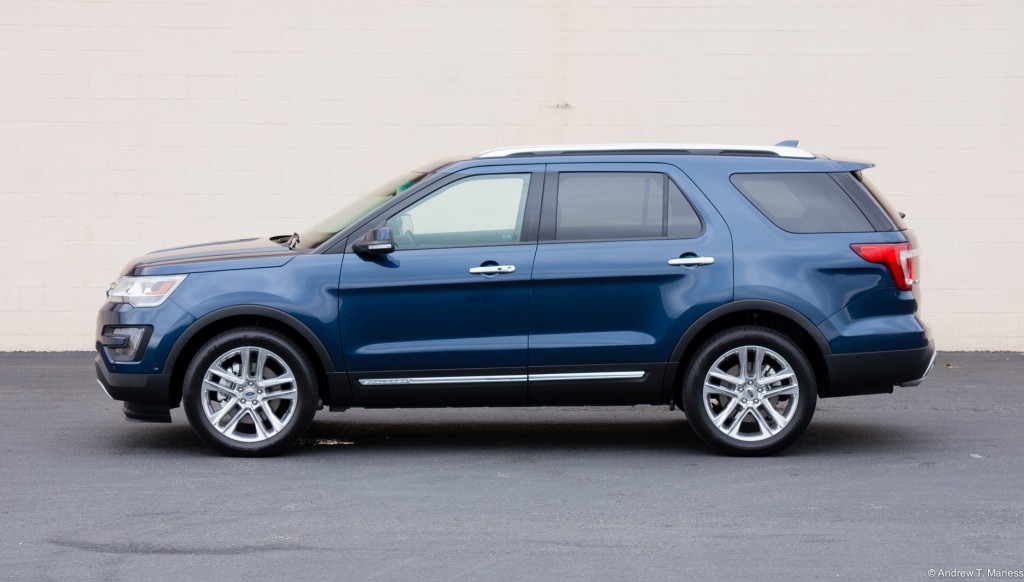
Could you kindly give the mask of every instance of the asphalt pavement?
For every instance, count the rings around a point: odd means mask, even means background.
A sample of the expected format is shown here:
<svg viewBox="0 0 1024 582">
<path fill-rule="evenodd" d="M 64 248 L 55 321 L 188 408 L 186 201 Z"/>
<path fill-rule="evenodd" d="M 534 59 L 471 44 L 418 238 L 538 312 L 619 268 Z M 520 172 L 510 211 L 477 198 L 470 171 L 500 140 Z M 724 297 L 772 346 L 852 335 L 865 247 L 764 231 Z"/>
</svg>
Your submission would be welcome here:
<svg viewBox="0 0 1024 582">
<path fill-rule="evenodd" d="M 192 434 L 181 409 L 173 410 L 173 424 L 131 424 L 95 384 L 90 353 L 4 353 L 0 363 L 0 579 L 23 580 L 742 580 L 929 580 L 956 577 L 987 578 L 1004 571 L 1024 577 L 1024 353 L 940 353 L 933 374 L 919 387 L 898 389 L 895 394 L 820 401 L 810 428 L 792 448 L 772 458 L 731 458 L 711 454 L 690 429 L 682 413 L 662 407 L 613 408 L 368 410 L 319 413 L 306 439 L 288 455 L 267 459 L 222 458 Z"/>
</svg>

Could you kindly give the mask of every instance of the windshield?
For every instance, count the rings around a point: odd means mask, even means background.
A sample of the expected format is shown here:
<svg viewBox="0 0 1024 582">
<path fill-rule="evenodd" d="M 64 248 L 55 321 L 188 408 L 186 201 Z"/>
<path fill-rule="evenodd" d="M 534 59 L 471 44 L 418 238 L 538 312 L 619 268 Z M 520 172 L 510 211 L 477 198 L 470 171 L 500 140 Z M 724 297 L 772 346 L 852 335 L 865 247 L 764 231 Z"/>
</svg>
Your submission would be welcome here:
<svg viewBox="0 0 1024 582">
<path fill-rule="evenodd" d="M 393 198 L 395 196 L 423 179 L 429 173 L 420 171 L 413 171 L 402 175 L 376 188 L 370 192 L 352 200 L 338 211 L 299 234 L 300 242 L 296 245 L 300 248 L 315 248 L 334 235 Z"/>
<path fill-rule="evenodd" d="M 351 199 L 344 207 L 318 223 L 298 234 L 299 241 L 295 246 L 299 248 L 313 249 L 376 209 L 391 200 L 397 195 L 423 180 L 423 179 L 453 162 L 465 159 L 465 157 L 451 157 L 437 160 L 391 180 L 358 198 Z"/>
</svg>

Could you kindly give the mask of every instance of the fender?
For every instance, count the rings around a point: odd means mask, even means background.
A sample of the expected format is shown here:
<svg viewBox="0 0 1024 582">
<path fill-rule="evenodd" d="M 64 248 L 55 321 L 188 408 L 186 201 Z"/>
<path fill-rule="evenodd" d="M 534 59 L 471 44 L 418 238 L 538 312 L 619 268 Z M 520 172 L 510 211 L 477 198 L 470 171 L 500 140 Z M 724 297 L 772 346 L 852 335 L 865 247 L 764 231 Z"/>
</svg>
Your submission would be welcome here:
<svg viewBox="0 0 1024 582">
<path fill-rule="evenodd" d="M 731 302 L 720 306 L 701 316 L 687 330 L 680 339 L 673 351 L 665 373 L 662 395 L 665 401 L 670 402 L 675 391 L 676 378 L 683 355 L 694 339 L 707 327 L 724 316 L 743 311 L 765 311 L 785 317 L 796 324 L 811 337 L 823 355 L 832 355 L 832 350 L 821 331 L 802 314 L 794 309 L 779 303 L 764 300 L 746 299 Z"/>
<path fill-rule="evenodd" d="M 178 339 L 170 351 L 165 364 L 165 370 L 174 370 L 179 355 L 192 338 L 210 325 L 224 319 L 237 316 L 253 316 L 262 317 L 274 320 L 287 326 L 301 335 L 312 347 L 315 352 L 321 368 L 329 375 L 336 371 L 329 354 L 317 336 L 300 321 L 287 313 L 276 309 L 258 305 L 236 305 L 215 310 L 203 316 L 192 323 Z"/>
<path fill-rule="evenodd" d="M 734 301 L 716 308 L 700 317 L 687 330 L 680 339 L 672 353 L 670 362 L 679 363 L 681 357 L 694 338 L 706 327 L 721 317 L 734 313 L 744 311 L 766 311 L 783 316 L 800 326 L 813 340 L 823 355 L 829 355 L 833 352 L 821 331 L 802 314 L 794 309 L 779 303 L 769 301 L 752 299 Z"/>
</svg>

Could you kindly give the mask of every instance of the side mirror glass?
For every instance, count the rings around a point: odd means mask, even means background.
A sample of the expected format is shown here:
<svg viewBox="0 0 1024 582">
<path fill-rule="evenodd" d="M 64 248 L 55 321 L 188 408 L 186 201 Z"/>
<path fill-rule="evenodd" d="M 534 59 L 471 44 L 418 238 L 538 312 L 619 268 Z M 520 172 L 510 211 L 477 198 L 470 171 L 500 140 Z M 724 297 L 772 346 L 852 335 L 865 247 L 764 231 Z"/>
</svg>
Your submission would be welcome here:
<svg viewBox="0 0 1024 582">
<path fill-rule="evenodd" d="M 395 251 L 396 247 L 391 228 L 386 227 L 382 227 L 368 231 L 363 240 L 358 241 L 353 245 L 353 249 L 356 253 L 376 255 L 387 254 Z"/>
</svg>

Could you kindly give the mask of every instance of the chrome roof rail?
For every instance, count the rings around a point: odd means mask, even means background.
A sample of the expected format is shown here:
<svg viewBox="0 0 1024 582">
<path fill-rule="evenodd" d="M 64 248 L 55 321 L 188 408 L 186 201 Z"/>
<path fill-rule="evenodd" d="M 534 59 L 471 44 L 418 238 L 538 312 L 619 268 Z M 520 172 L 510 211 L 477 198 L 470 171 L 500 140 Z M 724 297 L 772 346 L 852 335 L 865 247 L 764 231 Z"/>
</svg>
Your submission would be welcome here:
<svg viewBox="0 0 1024 582">
<path fill-rule="evenodd" d="M 794 146 L 786 145 L 766 146 L 754 145 L 703 144 L 697 143 L 614 143 L 610 144 L 573 144 L 513 147 L 488 150 L 479 154 L 477 158 L 491 158 L 537 156 L 549 155 L 603 153 L 609 154 L 651 153 L 705 155 L 731 155 L 772 156 L 790 158 L 813 159 L 815 155 Z"/>
</svg>

